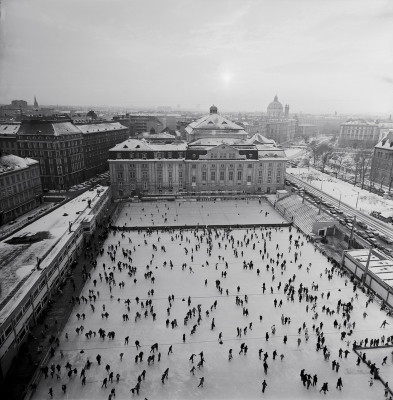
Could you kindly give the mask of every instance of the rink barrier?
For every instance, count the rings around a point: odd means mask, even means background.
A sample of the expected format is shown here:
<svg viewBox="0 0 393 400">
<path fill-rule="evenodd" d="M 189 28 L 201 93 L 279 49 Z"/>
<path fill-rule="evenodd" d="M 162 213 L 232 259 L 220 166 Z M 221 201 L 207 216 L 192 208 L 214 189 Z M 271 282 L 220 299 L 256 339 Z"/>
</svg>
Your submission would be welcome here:
<svg viewBox="0 0 393 400">
<path fill-rule="evenodd" d="M 141 230 L 143 231 L 148 230 L 153 231 L 160 230 L 158 231 L 175 230 L 189 230 L 220 229 L 240 229 L 253 228 L 270 227 L 275 228 L 284 227 L 288 227 L 292 226 L 292 222 L 283 222 L 279 223 L 253 224 L 237 224 L 209 225 L 205 224 L 201 225 L 200 224 L 182 225 L 165 225 L 133 226 L 120 226 L 110 225 L 109 228 L 116 231 L 137 231 Z"/>
<path fill-rule="evenodd" d="M 343 253 L 342 264 L 349 272 L 361 282 L 364 278 L 364 286 L 370 290 L 387 306 L 391 309 L 393 308 L 393 288 L 386 282 L 369 270 L 365 271 L 366 268 L 353 257 L 349 254 L 349 250 L 345 250 Z M 366 276 L 364 277 L 365 272 Z"/>
<path fill-rule="evenodd" d="M 353 352 L 361 359 L 362 363 L 366 364 L 366 366 L 370 368 L 367 363 L 367 359 L 366 361 L 363 361 L 363 359 L 360 355 L 358 351 L 359 350 L 366 349 L 371 350 L 369 349 L 373 349 L 373 347 L 365 347 L 367 348 L 359 347 L 355 347 L 357 348 L 353 348 Z M 384 380 L 378 372 L 377 371 L 377 375 L 374 374 L 373 378 L 376 380 L 376 379 L 380 380 L 384 387 L 385 389 L 387 381 Z M 389 387 L 391 386 L 387 386 L 389 392 L 392 397 L 393 394 L 393 390 Z M 377 346 L 374 348 L 389 347 L 391 348 L 393 346 Z"/>
</svg>

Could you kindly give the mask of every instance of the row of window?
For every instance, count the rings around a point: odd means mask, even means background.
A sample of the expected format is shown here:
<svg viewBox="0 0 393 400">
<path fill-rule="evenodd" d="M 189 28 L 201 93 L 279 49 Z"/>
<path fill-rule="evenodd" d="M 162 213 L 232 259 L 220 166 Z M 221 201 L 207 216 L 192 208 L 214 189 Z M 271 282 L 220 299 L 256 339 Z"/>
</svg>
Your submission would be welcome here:
<svg viewBox="0 0 393 400">
<path fill-rule="evenodd" d="M 39 176 L 39 172 L 38 167 L 34 167 L 24 171 L 7 176 L 0 178 L 0 187 L 3 188 L 10 185 L 15 184 L 19 182 L 23 182 L 26 183 L 26 181 L 30 181 L 32 178 L 37 177 Z"/>
<path fill-rule="evenodd" d="M 198 164 L 200 166 L 204 169 L 209 167 L 212 168 L 217 168 L 218 165 L 220 169 L 221 168 L 225 168 L 229 165 L 229 168 L 235 168 L 236 165 L 238 169 L 239 168 L 244 168 L 243 162 L 238 164 L 202 164 Z M 260 162 L 259 165 L 260 168 L 267 165 L 270 168 L 274 167 L 272 162 L 266 163 Z M 129 169 L 135 169 L 137 164 L 131 163 L 127 163 Z M 123 164 L 115 164 L 115 168 L 119 170 L 123 169 Z M 145 163 L 142 163 L 141 166 L 142 169 L 148 169 L 149 164 Z M 282 168 L 283 164 L 284 163 L 280 162 L 276 164 L 278 168 Z M 197 164 L 190 164 L 192 169 L 197 169 Z M 162 163 L 156 163 L 157 168 L 162 168 Z M 172 168 L 173 164 L 171 163 L 167 163 L 167 168 Z M 247 168 L 252 168 L 254 164 L 247 164 Z M 178 167 L 182 169 L 183 164 L 178 162 Z"/>
<path fill-rule="evenodd" d="M 18 142 L 18 147 L 21 149 L 25 148 L 25 149 L 29 148 L 46 149 L 52 149 L 52 143 L 54 139 L 50 138 L 51 142 L 42 142 L 38 141 L 35 139 L 31 139 L 30 141 L 26 142 L 20 141 L 22 142 Z M 68 141 L 63 141 L 59 143 L 57 142 L 53 143 L 53 147 L 54 149 L 63 148 L 61 149 L 77 147 L 75 148 L 79 148 L 82 144 L 82 140 L 72 140 Z"/>
</svg>

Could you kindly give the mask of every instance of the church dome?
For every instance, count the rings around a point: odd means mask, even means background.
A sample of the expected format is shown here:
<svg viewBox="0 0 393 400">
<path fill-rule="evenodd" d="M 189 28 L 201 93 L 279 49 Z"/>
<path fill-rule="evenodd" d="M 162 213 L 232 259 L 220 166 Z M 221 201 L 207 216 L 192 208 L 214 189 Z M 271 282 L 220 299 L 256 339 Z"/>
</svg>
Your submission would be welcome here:
<svg viewBox="0 0 393 400">
<path fill-rule="evenodd" d="M 274 98 L 274 101 L 269 104 L 267 108 L 267 112 L 268 116 L 275 117 L 279 117 L 282 115 L 283 111 L 283 106 L 278 100 L 277 94 Z"/>
<path fill-rule="evenodd" d="M 210 108 L 210 114 L 217 114 L 218 112 L 218 108 L 214 105 L 213 104 Z"/>
</svg>

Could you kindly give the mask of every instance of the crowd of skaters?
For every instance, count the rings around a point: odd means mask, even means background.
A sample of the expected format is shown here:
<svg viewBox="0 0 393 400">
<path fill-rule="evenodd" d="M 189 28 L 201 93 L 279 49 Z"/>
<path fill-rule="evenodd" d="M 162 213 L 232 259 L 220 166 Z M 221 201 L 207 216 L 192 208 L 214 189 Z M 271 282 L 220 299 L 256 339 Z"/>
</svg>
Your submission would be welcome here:
<svg viewBox="0 0 393 400">
<path fill-rule="evenodd" d="M 230 229 L 202 228 L 194 231 L 165 229 L 166 233 L 172 234 L 171 241 L 185 243 L 181 269 L 193 273 L 194 254 L 202 250 L 202 245 L 206 246 L 206 260 L 200 267 L 220 269 L 220 277 L 214 281 L 218 297 L 236 294 L 235 305 L 242 309 L 242 315 L 248 317 L 248 294 L 241 294 L 241 287 L 229 288 L 224 286 L 226 278 L 232 267 L 223 255 L 219 255 L 217 260 L 211 260 L 213 247 L 218 246 L 221 250 L 232 251 L 245 271 L 255 271 L 257 276 L 265 279 L 261 283 L 261 292 L 269 291 L 272 295 L 284 293 L 284 301 L 275 297 L 273 301 L 274 308 L 285 309 L 285 301 L 304 303 L 306 312 L 311 314 L 313 322 L 311 326 L 305 322 L 298 328 L 297 347 L 310 341 L 310 335 L 316 339 L 315 346 L 316 352 L 322 351 L 324 361 L 329 361 L 331 351 L 327 345 L 323 321 L 318 322 L 320 312 L 334 319 L 331 324 L 340 334 L 341 340 L 345 341 L 347 348 L 339 350 L 337 358 L 347 357 L 351 343 L 349 339 L 353 333 L 356 322 L 351 320 L 354 298 L 349 302 L 339 299 L 335 310 L 322 304 L 325 295 L 328 300 L 331 292 L 320 293 L 318 283 L 313 282 L 310 288 L 297 280 L 296 270 L 305 269 L 308 274 L 313 267 L 311 263 L 304 265 L 299 262 L 302 252 L 302 248 L 309 238 L 294 228 L 290 228 L 288 247 L 284 248 L 277 243 L 275 252 L 267 250 L 266 244 L 272 240 L 272 233 L 281 228 L 257 228 L 244 230 L 243 240 L 235 239 Z M 138 235 L 142 235 L 145 248 L 151 247 L 150 259 L 144 267 L 135 267 L 132 257 L 137 250 L 129 236 L 125 246 L 119 239 L 116 244 L 110 244 L 99 249 L 101 257 L 106 252 L 112 264 L 98 263 L 94 258 L 89 259 L 93 269 L 99 269 L 99 280 L 93 279 L 94 289 L 89 289 L 89 296 L 72 297 L 72 303 L 77 307 L 82 304 L 90 304 L 90 312 L 96 312 L 96 303 L 100 296 L 99 288 L 105 286 L 109 289 L 110 301 L 117 301 L 123 309 L 122 321 L 137 324 L 139 320 L 149 318 L 156 321 L 156 312 L 154 302 L 154 292 L 155 278 L 154 274 L 155 256 L 158 252 L 165 255 L 166 251 L 165 245 L 160 244 L 160 236 L 151 246 L 150 237 L 156 232 L 152 229 L 138 231 Z M 216 327 L 215 321 L 219 300 L 215 300 L 210 307 L 204 309 L 189 296 L 186 301 L 189 308 L 183 319 L 183 328 L 189 331 L 182 334 L 183 344 L 200 329 L 207 329 L 202 324 L 203 319 L 210 319 L 209 327 L 213 332 Z M 147 368 L 162 361 L 158 343 L 151 345 L 150 353 L 145 362 L 139 339 L 135 341 L 135 364 L 142 364 Z M 77 335 L 84 334 L 87 340 L 115 340 L 116 332 L 99 328 L 96 332 L 81 325 L 74 330 Z M 94 362 L 87 357 L 83 368 L 73 367 L 68 361 L 65 365 L 69 381 L 79 375 L 82 386 L 86 385 L 86 375 Z M 147 299 L 132 298 L 132 287 L 138 283 L 140 269 L 144 270 L 143 277 L 153 286 L 147 293 Z M 105 367 L 106 374 L 101 383 L 102 389 L 106 389 L 109 384 L 119 384 L 122 376 L 107 363 Z M 258 353 L 265 377 L 262 382 L 262 394 L 268 388 L 269 353 L 259 348 Z M 177 318 L 171 318 L 171 310 L 175 301 L 179 301 L 173 294 L 169 294 L 165 327 L 174 329 L 178 328 Z M 320 278 L 331 280 L 334 273 L 345 279 L 345 273 L 333 260 L 331 266 L 320 273 Z M 51 379 L 56 372 L 56 378 L 62 380 L 61 391 L 66 394 L 68 384 L 63 382 L 62 366 L 53 364 L 43 369 L 51 371 Z M 259 251 L 260 265 L 247 260 L 247 248 L 255 250 L 257 239 L 264 244 Z M 194 353 L 188 358 L 192 366 L 189 372 L 193 375 L 203 370 L 205 359 L 201 350 L 199 360 L 194 367 Z M 146 377 L 145 368 L 130 389 L 131 395 L 139 395 Z M 316 385 L 318 378 L 316 374 L 312 377 L 301 370 L 301 377 L 303 384 L 307 389 Z M 253 329 L 253 322 L 248 322 L 246 326 L 236 328 L 236 338 L 245 340 L 247 333 Z M 277 333 L 277 326 L 273 325 L 266 332 L 264 338 L 266 342 Z M 238 356 L 247 356 L 248 346 L 246 340 L 240 344 Z M 101 315 L 102 319 L 117 318 L 106 311 L 106 304 L 102 303 Z M 126 239 L 128 233 L 114 230 L 112 234 L 114 238 Z M 169 368 L 166 368 L 160 377 L 163 385 L 169 380 Z M 293 272 L 287 281 L 281 279 L 290 263 Z M 291 316 L 282 314 L 281 321 L 283 326 L 291 324 Z M 115 287 L 126 296 L 131 296 L 124 300 L 112 294 Z M 87 323 L 86 314 L 78 312 L 74 315 L 77 320 Z M 172 269 L 175 265 L 171 259 L 163 262 L 162 267 Z M 341 364 L 336 360 L 332 360 L 332 370 L 338 373 Z M 205 374 L 199 377 L 199 384 L 195 387 L 203 389 L 205 382 Z M 338 377 L 335 389 L 340 390 L 344 387 L 342 378 Z M 165 352 L 168 358 L 174 352 L 172 343 Z M 116 396 L 115 385 L 107 396 L 109 400 Z M 223 346 L 225 339 L 220 331 L 218 337 L 218 344 Z M 275 349 L 271 354 L 271 360 L 275 362 L 279 352 Z M 324 382 L 320 391 L 324 393 L 328 392 L 328 382 Z M 233 351 L 231 347 L 228 351 L 228 361 L 233 360 Z M 352 282 L 354 289 L 354 297 L 358 300 L 356 283 Z M 97 365 L 101 366 L 101 355 L 97 354 L 96 359 Z M 263 315 L 258 315 L 254 321 L 263 322 Z M 86 271 L 85 280 L 91 281 L 91 274 Z M 124 346 L 129 346 L 129 335 L 124 340 Z M 287 335 L 283 334 L 283 344 L 287 343 L 288 339 Z M 285 354 L 279 354 L 280 361 L 284 362 Z M 388 323 L 385 319 L 380 326 L 385 328 Z M 71 333 L 66 332 L 64 337 L 66 342 Z M 54 394 L 51 387 L 48 393 L 51 398 Z M 393 338 L 389 336 L 385 341 L 389 344 Z M 122 271 L 126 271 L 128 278 L 124 279 Z M 120 363 L 123 359 L 124 352 L 119 355 Z M 354 341 L 351 348 L 355 348 L 359 345 Z M 210 283 L 205 279 L 205 286 Z M 135 313 L 132 317 L 131 308 Z"/>
</svg>

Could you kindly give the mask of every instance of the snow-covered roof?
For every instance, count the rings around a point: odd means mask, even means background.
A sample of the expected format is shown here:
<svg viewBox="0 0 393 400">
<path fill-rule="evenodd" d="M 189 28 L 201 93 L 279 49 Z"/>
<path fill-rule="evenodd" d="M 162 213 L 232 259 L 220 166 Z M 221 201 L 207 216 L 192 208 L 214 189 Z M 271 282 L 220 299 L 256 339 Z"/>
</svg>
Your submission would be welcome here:
<svg viewBox="0 0 393 400">
<path fill-rule="evenodd" d="M 16 135 L 18 132 L 20 128 L 20 124 L 0 124 L 0 135 Z"/>
<path fill-rule="evenodd" d="M 251 144 L 242 139 L 234 138 L 228 138 L 222 137 L 224 138 L 204 138 L 196 140 L 189 144 L 190 147 L 199 146 L 216 146 L 221 144 L 234 145 L 249 145 Z"/>
<path fill-rule="evenodd" d="M 359 119 L 353 120 L 354 119 L 349 119 L 349 120 L 342 124 L 343 125 L 363 125 L 379 127 L 377 122 L 363 119 Z"/>
<path fill-rule="evenodd" d="M 171 134 L 167 132 L 153 133 L 147 132 L 143 132 L 137 135 L 140 138 L 145 138 L 148 140 L 161 140 L 159 139 L 167 140 L 171 139 L 175 140 L 176 136 Z"/>
<path fill-rule="evenodd" d="M 393 259 L 390 257 L 379 251 L 374 249 L 371 255 L 370 260 L 369 267 L 369 271 L 375 274 L 379 278 L 387 284 L 393 288 Z M 349 254 L 353 258 L 365 268 L 366 266 L 369 255 L 369 249 L 361 249 L 359 250 L 352 250 L 345 253 Z"/>
<path fill-rule="evenodd" d="M 71 221 L 73 229 L 83 222 L 84 218 L 90 213 L 95 204 L 109 188 L 98 186 L 84 193 L 48 214 L 42 217 L 38 222 L 28 225 L 8 238 L 0 242 L 0 280 L 1 284 L 0 299 L 0 325 L 4 321 L 15 306 L 41 276 L 42 271 L 35 269 L 37 258 L 43 259 L 39 266 L 44 269 L 69 239 L 69 225 Z M 31 237 L 36 235 L 43 238 L 40 240 L 15 244 L 9 244 L 10 241 L 25 237 Z M 91 200 L 91 208 L 88 207 L 88 200 Z M 11 294 L 14 289 L 15 293 Z"/>
<path fill-rule="evenodd" d="M 22 121 L 22 123 L 18 134 L 23 135 L 31 135 L 33 134 L 58 136 L 72 134 L 82 134 L 78 127 L 74 125 L 71 121 L 61 121 L 39 120 L 25 120 L 27 121 Z"/>
<path fill-rule="evenodd" d="M 97 132 L 110 131 L 114 130 L 129 129 L 126 127 L 118 122 L 104 122 L 104 123 L 77 125 L 77 126 L 83 134 Z"/>
<path fill-rule="evenodd" d="M 393 150 L 393 130 L 392 130 L 387 133 L 387 134 L 380 142 L 379 141 L 375 147 L 376 148 L 378 149 Z"/>
<path fill-rule="evenodd" d="M 110 151 L 145 151 L 176 151 L 174 150 L 185 151 L 187 148 L 187 143 L 182 141 L 167 144 L 148 142 L 144 139 L 138 140 L 140 139 L 128 139 L 110 149 Z"/>
<path fill-rule="evenodd" d="M 276 143 L 273 139 L 269 139 L 259 133 L 258 133 L 254 135 L 249 139 L 248 140 L 249 142 L 257 144 L 265 144 L 276 145 Z"/>
<path fill-rule="evenodd" d="M 24 158 L 14 155 L 4 155 L 0 157 L 0 174 L 2 173 L 14 171 L 16 170 L 28 168 L 30 166 L 35 164 L 39 164 L 39 162 L 30 158 Z"/>
</svg>

